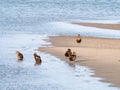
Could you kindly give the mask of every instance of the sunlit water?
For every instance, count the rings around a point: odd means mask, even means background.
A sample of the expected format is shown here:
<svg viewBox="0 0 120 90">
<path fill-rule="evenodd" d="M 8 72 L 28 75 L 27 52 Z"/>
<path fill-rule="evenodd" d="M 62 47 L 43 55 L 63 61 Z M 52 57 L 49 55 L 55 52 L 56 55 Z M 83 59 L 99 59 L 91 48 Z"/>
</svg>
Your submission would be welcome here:
<svg viewBox="0 0 120 90">
<path fill-rule="evenodd" d="M 77 35 L 79 32 L 83 36 L 105 37 L 110 38 L 115 38 L 120 39 L 120 31 L 106 29 L 102 29 L 86 27 L 75 25 L 70 24 L 64 22 L 77 21 L 90 21 L 106 23 L 120 23 L 120 1 L 116 0 L 1 0 L 0 3 L 0 90 L 120 90 L 120 88 L 112 87 L 108 86 L 112 84 L 100 82 L 101 78 L 91 77 L 95 72 L 84 66 L 71 65 L 49 54 L 43 53 L 35 50 L 39 47 L 43 47 L 45 43 L 49 45 L 50 43 L 44 41 L 48 36 L 61 35 Z M 35 61 L 33 57 L 33 52 L 37 52 L 41 56 L 42 60 L 42 64 L 39 66 L 34 66 Z M 24 60 L 21 62 L 17 62 L 15 51 L 17 50 L 21 51 L 24 55 Z"/>
</svg>

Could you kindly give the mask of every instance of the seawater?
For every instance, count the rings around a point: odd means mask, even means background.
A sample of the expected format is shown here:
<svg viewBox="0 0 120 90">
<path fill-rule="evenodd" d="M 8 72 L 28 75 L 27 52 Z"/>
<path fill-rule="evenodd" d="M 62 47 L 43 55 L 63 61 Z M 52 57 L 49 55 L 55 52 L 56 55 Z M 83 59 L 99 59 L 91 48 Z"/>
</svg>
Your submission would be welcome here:
<svg viewBox="0 0 120 90">
<path fill-rule="evenodd" d="M 48 37 L 48 35 L 32 34 L 16 34 L 14 35 L 8 35 L 4 37 L 4 35 L 0 40 L 1 44 L 0 53 L 0 90 L 74 90 L 72 89 L 77 90 L 120 90 L 119 88 L 115 87 L 109 87 L 109 85 L 113 85 L 114 84 L 100 82 L 99 80 L 103 80 L 101 79 L 103 78 L 93 77 L 90 75 L 94 75 L 94 71 L 93 71 L 87 67 L 76 65 L 69 64 L 64 61 L 49 54 L 37 51 L 35 50 L 39 47 L 44 47 L 41 45 L 45 44 L 51 47 L 51 43 L 46 42 L 42 39 L 47 39 Z M 38 66 L 34 66 L 35 62 L 33 57 L 33 53 L 35 52 L 41 56 L 42 60 L 42 64 Z M 24 55 L 24 60 L 21 62 L 17 62 L 16 56 L 15 53 L 16 50 L 20 50 Z"/>
<path fill-rule="evenodd" d="M 120 21 L 120 5 L 119 7 L 120 1 L 118 0 L 1 0 L 0 3 L 0 90 L 74 90 L 120 90 L 119 88 L 113 87 L 109 87 L 110 83 L 106 83 L 100 82 L 101 78 L 91 77 L 95 72 L 84 66 L 71 65 L 49 54 L 43 53 L 35 50 L 39 47 L 43 47 L 44 43 L 50 45 L 50 43 L 43 40 L 48 38 L 48 36 L 61 35 L 75 35 L 79 33 L 83 36 L 105 37 L 110 38 L 115 38 L 120 39 L 120 31 L 114 30 L 94 28 L 80 26 L 67 23 L 65 22 L 78 21 L 92 21 L 99 22 L 119 23 Z M 37 52 L 41 57 L 43 61 L 40 66 L 34 66 L 35 60 L 34 62 L 33 53 Z M 17 50 L 21 51 L 24 55 L 24 62 L 17 62 L 15 52 Z"/>
<path fill-rule="evenodd" d="M 87 30 L 85 29 L 81 31 L 80 28 L 76 28 L 77 26 L 73 28 L 69 28 L 72 26 L 68 24 L 66 28 L 66 23 L 62 23 L 64 22 L 79 21 L 90 21 L 99 22 L 99 21 L 103 23 L 103 22 L 116 23 L 120 23 L 120 1 L 118 0 L 1 0 L 0 3 L 0 34 L 7 34 L 5 33 L 12 34 L 19 33 L 38 34 L 38 33 L 42 34 L 57 35 L 75 35 L 79 33 L 81 33 L 82 36 L 91 36 L 116 38 L 120 38 L 120 35 L 117 34 L 120 33 L 120 31 L 112 31 L 115 33 L 111 35 L 104 33 L 104 34 L 98 31 L 101 31 L 98 29 L 96 33 L 94 33 L 96 28 L 91 28 L 89 31 L 89 27 Z M 90 30 L 92 29 L 93 31 Z M 68 32 L 69 29 L 69 34 Z"/>
</svg>

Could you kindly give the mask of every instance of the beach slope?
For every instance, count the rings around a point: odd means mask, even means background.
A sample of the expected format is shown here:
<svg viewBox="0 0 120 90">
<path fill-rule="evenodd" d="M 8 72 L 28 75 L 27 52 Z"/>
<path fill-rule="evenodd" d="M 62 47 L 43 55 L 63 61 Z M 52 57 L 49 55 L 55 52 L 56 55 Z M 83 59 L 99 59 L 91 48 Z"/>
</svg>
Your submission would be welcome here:
<svg viewBox="0 0 120 90">
<path fill-rule="evenodd" d="M 90 68 L 95 71 L 95 76 L 104 78 L 104 80 L 102 81 L 109 82 L 120 87 L 120 77 L 119 79 L 120 73 L 120 39 L 110 39 L 100 38 L 86 37 L 82 37 L 82 42 L 80 44 L 76 43 L 76 36 L 51 36 L 50 38 L 49 36 L 49 41 L 52 43 L 53 47 L 49 47 L 39 48 L 39 50 L 44 52 L 49 53 L 58 57 L 64 60 L 70 64 L 76 64 L 86 66 Z M 71 50 L 76 52 L 77 56 L 77 58 L 75 62 L 70 62 L 64 55 L 65 52 L 69 47 Z"/>
</svg>

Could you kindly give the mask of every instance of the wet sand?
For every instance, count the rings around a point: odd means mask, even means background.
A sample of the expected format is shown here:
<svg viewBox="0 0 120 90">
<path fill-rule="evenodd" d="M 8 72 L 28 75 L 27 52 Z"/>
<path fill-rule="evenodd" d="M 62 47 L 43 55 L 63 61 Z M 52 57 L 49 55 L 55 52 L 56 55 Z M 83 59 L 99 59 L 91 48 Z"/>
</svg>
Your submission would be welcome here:
<svg viewBox="0 0 120 90">
<path fill-rule="evenodd" d="M 76 43 L 76 36 L 52 36 L 50 37 L 49 38 L 50 43 L 51 42 L 53 47 L 49 47 L 39 48 L 39 50 L 44 52 L 49 53 L 56 56 L 61 59 L 64 60 L 70 64 L 76 64 L 86 66 L 94 70 L 95 72 L 95 76 L 99 77 L 104 78 L 102 81 L 111 83 L 116 86 L 120 87 L 120 77 L 119 79 L 120 73 L 120 39 L 114 39 L 100 38 L 86 37 L 82 37 L 82 42 L 80 44 Z M 120 30 L 120 24 L 111 24 L 93 23 L 72 23 L 75 24 L 86 26 L 101 28 L 111 29 L 116 30 Z M 65 51 L 69 48 L 73 50 L 71 51 L 75 51 L 77 55 L 77 57 L 76 61 L 70 62 L 64 55 Z"/>
<path fill-rule="evenodd" d="M 70 64 L 77 64 L 81 65 L 86 66 L 94 70 L 95 72 L 95 76 L 104 78 L 104 80 L 102 81 L 113 83 L 115 85 L 120 87 L 120 77 L 119 79 L 120 73 L 120 40 L 118 39 L 105 39 L 89 37 L 82 37 L 82 42 L 79 44 L 75 42 L 76 37 L 74 36 L 58 36 L 52 37 L 52 36 L 48 38 L 50 38 L 50 42 L 52 43 L 53 47 L 49 47 L 39 48 L 40 51 L 46 52 L 56 56 L 61 59 L 66 61 Z M 69 61 L 69 59 L 64 56 L 65 51 L 69 48 L 71 48 L 73 52 L 74 51 L 75 51 L 77 55 L 77 58 L 75 62 L 73 61 L 74 62 Z"/>
</svg>

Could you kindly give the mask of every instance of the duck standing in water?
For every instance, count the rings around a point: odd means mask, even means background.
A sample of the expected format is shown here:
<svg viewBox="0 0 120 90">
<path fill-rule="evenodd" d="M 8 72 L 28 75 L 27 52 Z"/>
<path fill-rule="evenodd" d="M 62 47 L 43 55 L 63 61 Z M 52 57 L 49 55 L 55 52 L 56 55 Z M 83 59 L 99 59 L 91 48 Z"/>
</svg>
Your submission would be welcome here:
<svg viewBox="0 0 120 90">
<path fill-rule="evenodd" d="M 21 52 L 17 51 L 16 50 L 17 58 L 20 62 L 21 61 L 23 60 L 23 54 Z"/>
<path fill-rule="evenodd" d="M 36 62 L 35 65 L 37 65 L 41 64 L 42 61 L 40 56 L 35 53 L 33 55 Z"/>
</svg>

